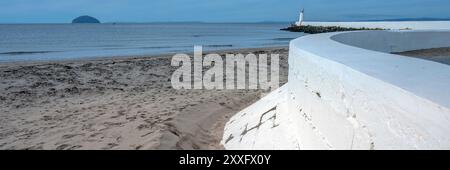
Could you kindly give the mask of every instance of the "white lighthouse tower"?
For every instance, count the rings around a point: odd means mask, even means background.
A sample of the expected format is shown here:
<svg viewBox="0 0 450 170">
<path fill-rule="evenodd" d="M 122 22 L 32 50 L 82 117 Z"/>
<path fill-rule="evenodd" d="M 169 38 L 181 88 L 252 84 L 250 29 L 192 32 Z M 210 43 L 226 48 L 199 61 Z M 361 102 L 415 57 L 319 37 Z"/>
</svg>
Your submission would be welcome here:
<svg viewBox="0 0 450 170">
<path fill-rule="evenodd" d="M 295 24 L 297 26 L 301 26 L 303 24 L 304 18 L 304 10 L 303 8 L 300 14 L 299 19 Z"/>
</svg>

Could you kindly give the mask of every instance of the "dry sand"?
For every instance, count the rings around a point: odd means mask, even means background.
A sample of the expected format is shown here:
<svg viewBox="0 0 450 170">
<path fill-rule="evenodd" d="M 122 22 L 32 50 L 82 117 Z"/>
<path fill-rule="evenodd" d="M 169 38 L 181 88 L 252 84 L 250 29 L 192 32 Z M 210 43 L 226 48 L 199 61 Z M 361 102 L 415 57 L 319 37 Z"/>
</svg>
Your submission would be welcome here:
<svg viewBox="0 0 450 170">
<path fill-rule="evenodd" d="M 223 149 L 219 143 L 224 125 L 231 116 L 256 101 L 268 91 L 258 90 L 176 90 L 171 87 L 170 77 L 175 68 L 170 66 L 171 56 L 157 56 L 153 57 L 102 59 L 84 61 L 68 61 L 40 63 L 22 63 L 0 64 L 0 149 L 44 149 L 49 150 L 90 149 Z M 280 76 L 281 84 L 287 83 L 288 65 L 288 48 L 247 49 L 230 51 L 222 51 L 221 54 L 230 53 L 279 53 L 281 59 Z"/>
<path fill-rule="evenodd" d="M 394 53 L 397 54 L 406 56 L 419 58 L 433 61 L 445 64 L 450 65 L 450 47 L 445 47 L 443 48 L 439 48 L 427 49 L 411 51 L 404 52 L 398 53 Z"/>
</svg>

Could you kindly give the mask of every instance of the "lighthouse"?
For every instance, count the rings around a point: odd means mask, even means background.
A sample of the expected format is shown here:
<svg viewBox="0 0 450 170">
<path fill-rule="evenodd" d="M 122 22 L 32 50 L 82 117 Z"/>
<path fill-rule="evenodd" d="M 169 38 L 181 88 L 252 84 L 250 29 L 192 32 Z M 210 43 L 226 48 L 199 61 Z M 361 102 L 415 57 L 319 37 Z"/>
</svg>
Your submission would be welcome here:
<svg viewBox="0 0 450 170">
<path fill-rule="evenodd" d="M 303 24 L 304 18 L 304 9 L 302 9 L 302 11 L 300 13 L 299 20 L 294 24 L 297 26 L 301 26 Z"/>
</svg>

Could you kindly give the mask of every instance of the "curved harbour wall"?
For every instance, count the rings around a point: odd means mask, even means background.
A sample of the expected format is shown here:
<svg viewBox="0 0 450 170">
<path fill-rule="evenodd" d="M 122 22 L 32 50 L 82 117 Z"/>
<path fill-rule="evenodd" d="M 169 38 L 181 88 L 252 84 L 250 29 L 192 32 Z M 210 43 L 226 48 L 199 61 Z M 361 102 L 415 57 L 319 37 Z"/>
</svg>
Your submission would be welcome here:
<svg viewBox="0 0 450 170">
<path fill-rule="evenodd" d="M 227 123 L 222 143 L 228 149 L 450 149 L 450 87 L 450 66 L 429 61 L 390 54 L 394 52 L 450 46 L 450 31 L 363 31 L 310 35 L 299 38 L 291 42 L 289 62 L 290 66 L 289 83 L 237 114 Z"/>
</svg>

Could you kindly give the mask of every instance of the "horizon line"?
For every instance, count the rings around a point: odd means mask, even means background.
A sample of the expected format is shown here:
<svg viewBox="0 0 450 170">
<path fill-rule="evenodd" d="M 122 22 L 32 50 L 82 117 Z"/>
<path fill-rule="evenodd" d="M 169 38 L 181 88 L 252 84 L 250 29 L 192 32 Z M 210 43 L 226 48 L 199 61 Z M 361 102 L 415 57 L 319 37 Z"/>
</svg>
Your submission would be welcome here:
<svg viewBox="0 0 450 170">
<path fill-rule="evenodd" d="M 143 22 L 123 21 L 113 21 L 109 22 L 102 22 L 99 24 L 169 24 L 186 23 L 190 23 L 213 24 L 247 24 L 252 23 L 250 24 L 255 24 L 262 23 L 260 24 L 269 23 L 293 23 L 296 21 L 225 21 L 221 22 L 207 21 L 155 21 Z M 316 20 L 318 19 L 312 20 L 307 20 L 304 22 L 374 22 L 393 21 L 391 22 L 400 21 L 450 21 L 450 17 L 445 18 L 419 17 L 417 18 L 404 18 L 382 19 L 378 19 L 356 20 Z M 18 24 L 16 25 L 25 24 L 73 24 L 70 22 L 0 22 L 0 24 L 5 25 L 11 25 Z"/>
</svg>

